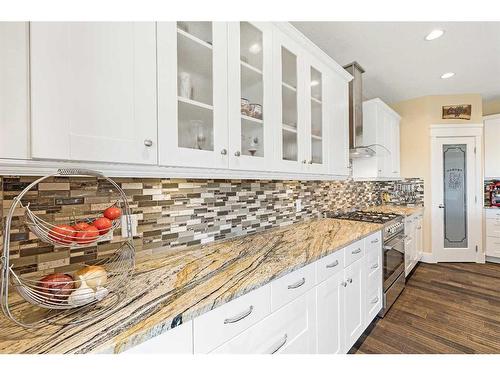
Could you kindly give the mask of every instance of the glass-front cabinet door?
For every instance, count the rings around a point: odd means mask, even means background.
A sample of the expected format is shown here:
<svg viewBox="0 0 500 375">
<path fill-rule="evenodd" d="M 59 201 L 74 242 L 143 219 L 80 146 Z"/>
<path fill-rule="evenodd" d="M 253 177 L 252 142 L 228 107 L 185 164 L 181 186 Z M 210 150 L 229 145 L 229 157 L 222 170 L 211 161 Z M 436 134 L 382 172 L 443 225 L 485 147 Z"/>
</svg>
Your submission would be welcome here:
<svg viewBox="0 0 500 375">
<path fill-rule="evenodd" d="M 269 23 L 234 22 L 228 24 L 228 29 L 229 121 L 229 135 L 230 139 L 229 156 L 229 168 L 238 169 L 272 170 L 272 127 L 273 122 L 272 93 L 272 28 Z"/>
<path fill-rule="evenodd" d="M 278 112 L 278 117 L 276 125 L 277 156 L 279 163 L 279 169 L 285 171 L 305 171 L 306 157 L 306 148 L 304 142 L 306 131 L 306 123 L 305 119 L 304 66 L 300 49 L 294 42 L 281 33 L 277 32 L 276 35 L 275 52 L 275 56 L 274 60 L 277 67 L 275 70 L 275 91 L 277 100 L 276 109 Z"/>
<path fill-rule="evenodd" d="M 187 21 L 177 22 L 158 22 L 157 27 L 158 91 L 158 137 L 160 161 L 161 165 L 223 168 L 228 166 L 227 107 L 227 24 L 219 22 Z"/>
<path fill-rule="evenodd" d="M 307 171 L 314 173 L 327 173 L 327 147 L 325 142 L 328 138 L 328 130 L 332 117 L 328 115 L 327 106 L 328 103 L 326 90 L 327 82 L 327 76 L 326 69 L 320 67 L 320 63 L 311 63 L 307 68 L 307 77 L 306 88 L 307 92 L 306 97 L 307 100 L 306 109 L 307 118 L 306 123 L 306 137 L 307 141 L 306 156 Z"/>
</svg>

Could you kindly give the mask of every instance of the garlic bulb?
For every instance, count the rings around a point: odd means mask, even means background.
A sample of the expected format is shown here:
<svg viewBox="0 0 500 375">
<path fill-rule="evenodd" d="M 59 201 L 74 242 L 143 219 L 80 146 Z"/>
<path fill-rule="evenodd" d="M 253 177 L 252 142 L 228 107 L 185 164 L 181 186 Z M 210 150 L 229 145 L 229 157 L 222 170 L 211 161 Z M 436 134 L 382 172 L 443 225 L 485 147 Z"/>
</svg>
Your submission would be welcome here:
<svg viewBox="0 0 500 375">
<path fill-rule="evenodd" d="M 108 289 L 104 287 L 98 286 L 96 288 L 95 295 L 95 299 L 98 301 L 100 301 L 104 299 L 109 293 Z"/>
<path fill-rule="evenodd" d="M 88 286 L 82 276 L 80 276 L 80 286 L 72 292 L 68 298 L 68 304 L 75 307 L 81 306 L 93 302 L 95 299 L 95 293 L 92 288 Z"/>
<path fill-rule="evenodd" d="M 78 288 L 80 285 L 78 279 L 83 278 L 86 282 L 89 287 L 95 289 L 99 285 L 105 285 L 107 281 L 107 273 L 105 269 L 101 266 L 86 266 L 75 273 L 75 283 Z"/>
</svg>

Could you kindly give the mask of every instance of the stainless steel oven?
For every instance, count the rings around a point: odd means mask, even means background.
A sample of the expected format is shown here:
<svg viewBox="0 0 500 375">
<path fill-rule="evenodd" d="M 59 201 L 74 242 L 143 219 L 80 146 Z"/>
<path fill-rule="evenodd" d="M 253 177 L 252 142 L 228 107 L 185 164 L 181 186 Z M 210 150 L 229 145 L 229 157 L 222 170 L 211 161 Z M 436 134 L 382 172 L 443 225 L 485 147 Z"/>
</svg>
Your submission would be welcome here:
<svg viewBox="0 0 500 375">
<path fill-rule="evenodd" d="M 403 290 L 405 286 L 405 247 L 404 220 L 402 217 L 398 217 L 385 225 L 383 232 L 383 278 L 384 298 L 383 309 L 379 312 L 379 316 L 383 317 Z"/>
</svg>

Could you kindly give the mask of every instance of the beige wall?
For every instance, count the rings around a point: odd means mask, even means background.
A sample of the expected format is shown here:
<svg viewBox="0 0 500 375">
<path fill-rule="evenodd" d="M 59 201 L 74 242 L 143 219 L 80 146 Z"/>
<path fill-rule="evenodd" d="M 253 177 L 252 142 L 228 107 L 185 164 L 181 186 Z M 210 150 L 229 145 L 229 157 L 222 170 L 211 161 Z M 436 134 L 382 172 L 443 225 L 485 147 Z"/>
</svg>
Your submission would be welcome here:
<svg viewBox="0 0 500 375">
<path fill-rule="evenodd" d="M 478 94 L 465 94 L 461 95 L 449 95 L 427 96 L 391 104 L 392 108 L 402 116 L 400 141 L 401 153 L 401 177 L 420 177 L 424 179 L 424 204 L 426 208 L 424 216 L 424 248 L 425 252 L 431 252 L 431 187 L 430 134 L 429 125 L 445 123 L 453 124 L 462 123 L 466 124 L 473 123 L 482 123 L 483 112 L 482 107 L 482 97 Z M 441 119 L 443 105 L 453 105 L 456 104 L 472 104 L 472 120 L 445 120 Z"/>
<path fill-rule="evenodd" d="M 500 99 L 495 99 L 497 100 L 488 101 L 484 101 L 483 104 L 483 115 L 485 116 L 495 114 L 500 114 Z"/>
</svg>

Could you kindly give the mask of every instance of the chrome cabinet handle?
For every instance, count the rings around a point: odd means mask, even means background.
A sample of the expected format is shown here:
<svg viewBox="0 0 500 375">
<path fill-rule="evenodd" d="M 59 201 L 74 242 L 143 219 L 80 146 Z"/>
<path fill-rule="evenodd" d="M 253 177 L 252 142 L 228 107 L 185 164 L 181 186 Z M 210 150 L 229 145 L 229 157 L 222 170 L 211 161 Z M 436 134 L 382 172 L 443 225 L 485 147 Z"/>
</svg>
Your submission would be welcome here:
<svg viewBox="0 0 500 375">
<path fill-rule="evenodd" d="M 144 141 L 144 145 L 147 147 L 151 147 L 153 145 L 153 141 L 150 139 L 145 139 Z"/>
<path fill-rule="evenodd" d="M 374 244 L 379 242 L 379 239 L 377 238 L 373 240 L 372 239 L 371 243 Z"/>
<path fill-rule="evenodd" d="M 347 287 L 347 282 L 343 282 L 342 281 L 341 286 L 346 287 Z"/>
<path fill-rule="evenodd" d="M 243 312 L 240 314 L 236 315 L 236 316 L 231 318 L 227 318 L 224 320 L 224 324 L 228 324 L 235 323 L 245 318 L 251 314 L 253 310 L 253 305 L 252 305 L 250 306 L 249 306 L 248 310 Z"/>
<path fill-rule="evenodd" d="M 303 277 L 302 279 L 295 283 L 290 285 L 288 285 L 288 289 L 295 289 L 300 287 L 305 284 L 306 279 Z"/>
<path fill-rule="evenodd" d="M 353 280 L 352 278 L 348 278 L 347 280 L 350 284 L 351 282 L 352 284 Z"/>
<path fill-rule="evenodd" d="M 352 251 L 352 254 L 357 254 L 361 252 L 361 248 L 359 248 L 357 249 Z"/>
<path fill-rule="evenodd" d="M 313 164 L 313 160 L 309 160 L 308 162 L 309 164 Z"/>
<path fill-rule="evenodd" d="M 272 348 L 269 352 L 269 354 L 274 354 L 277 352 L 286 344 L 287 340 L 287 334 L 285 334 L 281 340 L 276 344 L 272 346 Z"/>
<path fill-rule="evenodd" d="M 376 297 L 370 302 L 373 304 L 377 303 L 379 300 L 379 299 L 380 298 Z"/>
<path fill-rule="evenodd" d="M 444 204 L 441 204 L 437 207 L 441 208 L 445 208 Z"/>
<path fill-rule="evenodd" d="M 226 155 L 227 153 L 227 151 L 224 147 L 221 151 L 222 156 L 223 155 Z"/>
<path fill-rule="evenodd" d="M 326 268 L 331 268 L 336 267 L 339 263 L 338 259 L 337 261 L 336 259 L 333 263 L 326 265 Z"/>
<path fill-rule="evenodd" d="M 239 157 L 241 154 L 241 152 L 239 151 L 237 151 L 233 154 L 237 157 Z"/>
<path fill-rule="evenodd" d="M 302 163 L 305 164 L 307 163 L 307 160 L 303 159 L 305 160 L 302 160 Z"/>
<path fill-rule="evenodd" d="M 380 266 L 377 264 L 378 263 L 374 264 L 371 266 L 371 269 L 376 269 Z"/>
</svg>

